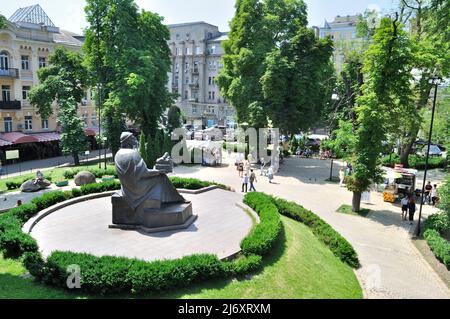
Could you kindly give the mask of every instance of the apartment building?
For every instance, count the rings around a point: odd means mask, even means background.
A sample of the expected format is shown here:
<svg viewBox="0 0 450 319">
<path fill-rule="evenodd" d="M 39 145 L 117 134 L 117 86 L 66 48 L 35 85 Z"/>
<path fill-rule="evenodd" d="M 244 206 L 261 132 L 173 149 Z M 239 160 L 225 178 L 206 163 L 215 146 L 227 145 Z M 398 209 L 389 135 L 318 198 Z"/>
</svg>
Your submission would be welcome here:
<svg viewBox="0 0 450 319">
<path fill-rule="evenodd" d="M 345 51 L 351 49 L 352 46 L 357 45 L 359 41 L 362 39 L 358 37 L 357 30 L 357 24 L 361 16 L 362 15 L 355 15 L 339 16 L 339 15 L 331 22 L 325 21 L 324 26 L 320 28 L 316 28 L 319 37 L 322 38 L 329 36 L 333 39 L 335 46 L 335 50 L 333 56 L 333 60 L 335 64 L 336 69 L 339 73 L 342 69 L 344 62 L 344 55 Z"/>
<path fill-rule="evenodd" d="M 38 113 L 37 109 L 28 102 L 28 92 L 39 82 L 37 73 L 39 69 L 48 65 L 48 58 L 57 46 L 63 46 L 70 50 L 81 51 L 83 37 L 61 29 L 54 25 L 50 19 L 39 5 L 34 5 L 29 7 L 19 9 L 8 19 L 6 28 L 0 30 L 0 86 L 1 90 L 0 101 L 0 149 L 3 159 L 5 150 L 12 149 L 20 149 L 22 159 L 29 159 L 46 157 L 57 151 L 60 138 L 60 128 L 56 119 L 56 104 L 54 115 L 49 118 L 42 118 Z M 91 102 L 90 92 L 86 92 L 86 95 L 79 108 L 79 113 L 86 122 L 86 135 L 94 137 L 98 129 L 97 113 Z"/>
<path fill-rule="evenodd" d="M 216 79 L 222 67 L 221 58 L 224 53 L 221 43 L 227 39 L 227 33 L 220 32 L 218 27 L 205 22 L 181 23 L 168 26 L 170 33 L 170 39 L 169 44 L 172 55 L 172 67 L 169 84 L 173 93 L 178 93 L 179 97 L 176 104 L 181 109 L 187 124 L 211 126 L 216 125 L 224 125 L 229 121 L 233 121 L 235 111 L 220 94 Z"/>
</svg>

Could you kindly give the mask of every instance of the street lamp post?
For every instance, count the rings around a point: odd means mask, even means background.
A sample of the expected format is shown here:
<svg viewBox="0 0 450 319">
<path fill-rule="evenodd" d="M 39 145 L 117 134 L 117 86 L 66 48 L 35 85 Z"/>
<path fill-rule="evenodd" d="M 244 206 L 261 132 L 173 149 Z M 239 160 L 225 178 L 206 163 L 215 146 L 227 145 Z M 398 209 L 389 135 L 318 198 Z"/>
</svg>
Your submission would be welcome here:
<svg viewBox="0 0 450 319">
<path fill-rule="evenodd" d="M 441 79 L 437 77 L 431 78 L 429 83 L 435 86 L 431 121 L 427 149 L 425 168 L 422 188 L 420 208 L 419 215 L 417 231 L 417 237 L 419 237 L 421 233 L 421 222 L 423 206 L 424 202 L 425 190 L 428 168 L 431 143 L 433 129 L 435 113 L 436 108 L 437 98 L 438 87 L 440 83 Z"/>
<path fill-rule="evenodd" d="M 98 120 L 99 132 L 99 138 L 97 139 L 99 144 L 99 169 L 101 169 L 101 152 L 102 148 L 101 129 L 101 85 L 99 82 L 97 85 L 97 99 L 98 103 L 97 107 L 98 109 L 98 113 L 97 111 L 99 122 Z"/>
</svg>

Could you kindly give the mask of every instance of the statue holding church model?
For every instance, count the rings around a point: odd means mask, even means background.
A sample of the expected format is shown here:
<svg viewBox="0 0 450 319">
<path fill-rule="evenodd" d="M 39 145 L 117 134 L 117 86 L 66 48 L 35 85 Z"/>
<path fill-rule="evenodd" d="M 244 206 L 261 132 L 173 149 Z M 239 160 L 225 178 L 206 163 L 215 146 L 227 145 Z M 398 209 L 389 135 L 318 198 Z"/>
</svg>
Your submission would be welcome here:
<svg viewBox="0 0 450 319">
<path fill-rule="evenodd" d="M 186 201 L 173 185 L 165 173 L 156 169 L 149 169 L 138 151 L 138 142 L 136 138 L 132 133 L 124 132 L 121 136 L 121 148 L 115 157 L 115 165 L 117 173 L 121 183 L 121 190 L 112 196 L 113 215 L 113 224 L 109 227 L 124 229 L 139 229 L 150 232 L 155 232 L 189 227 L 188 226 L 197 218 L 192 212 L 192 203 Z"/>
</svg>

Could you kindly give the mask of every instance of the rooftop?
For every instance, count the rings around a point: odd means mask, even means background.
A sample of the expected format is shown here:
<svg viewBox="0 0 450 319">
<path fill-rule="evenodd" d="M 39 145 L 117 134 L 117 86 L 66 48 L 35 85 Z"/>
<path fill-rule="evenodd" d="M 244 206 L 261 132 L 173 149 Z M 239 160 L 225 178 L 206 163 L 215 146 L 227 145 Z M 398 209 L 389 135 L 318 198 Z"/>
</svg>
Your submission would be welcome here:
<svg viewBox="0 0 450 319">
<path fill-rule="evenodd" d="M 356 15 L 339 16 L 335 17 L 334 21 L 330 22 L 329 22 L 325 20 L 324 27 L 328 29 L 333 28 L 337 28 L 351 26 L 356 26 L 361 16 L 361 15 L 358 14 Z"/>
<path fill-rule="evenodd" d="M 37 4 L 23 8 L 19 8 L 8 20 L 15 23 L 24 22 L 29 23 L 38 24 L 51 27 L 55 27 L 54 23 L 51 20 L 40 6 L 41 5 Z"/>
<path fill-rule="evenodd" d="M 167 25 L 168 28 L 173 28 L 189 26 L 198 25 L 206 25 L 218 28 L 215 26 L 209 23 L 202 21 L 198 21 L 196 22 L 189 22 L 185 23 L 173 24 Z"/>
</svg>

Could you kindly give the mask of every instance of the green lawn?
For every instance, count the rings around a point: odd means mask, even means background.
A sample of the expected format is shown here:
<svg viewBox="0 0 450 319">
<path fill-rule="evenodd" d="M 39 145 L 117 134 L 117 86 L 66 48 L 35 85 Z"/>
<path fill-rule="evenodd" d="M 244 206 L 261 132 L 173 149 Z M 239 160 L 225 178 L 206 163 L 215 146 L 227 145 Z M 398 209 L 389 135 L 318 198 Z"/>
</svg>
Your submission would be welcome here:
<svg viewBox="0 0 450 319">
<path fill-rule="evenodd" d="M 98 168 L 98 163 L 96 164 L 83 165 L 76 167 L 67 167 L 50 169 L 42 170 L 45 178 L 51 177 L 53 183 L 59 180 L 65 180 L 63 175 L 64 171 L 76 168 L 79 169 L 83 169 Z M 0 191 L 4 191 L 4 192 L 8 191 L 6 186 L 6 182 L 11 181 L 21 182 L 25 179 L 31 179 L 35 178 L 36 174 L 35 172 L 33 173 L 29 173 L 18 176 L 8 178 L 4 178 L 0 179 Z M 18 189 L 9 191 L 9 192 L 13 192 L 18 191 Z M 104 166 L 102 164 L 102 169 Z"/>
<path fill-rule="evenodd" d="M 219 280 L 207 282 L 159 296 L 150 297 L 179 298 L 187 298 L 228 299 L 233 298 L 280 299 L 284 298 L 295 299 L 327 299 L 362 298 L 362 291 L 353 270 L 334 256 L 327 247 L 318 240 L 306 226 L 288 218 L 282 217 L 285 232 L 272 254 L 265 259 L 265 267 L 261 272 L 249 278 L 244 278 L 237 280 Z M 0 298 L 74 298 L 81 297 L 34 283 L 32 279 L 20 277 L 25 271 L 19 263 L 0 259 Z"/>
<path fill-rule="evenodd" d="M 348 205 L 343 205 L 336 211 L 339 213 L 351 215 L 363 217 L 367 217 L 367 216 L 370 212 L 370 210 L 368 209 L 362 209 L 358 212 L 353 212 L 352 206 Z"/>
</svg>

